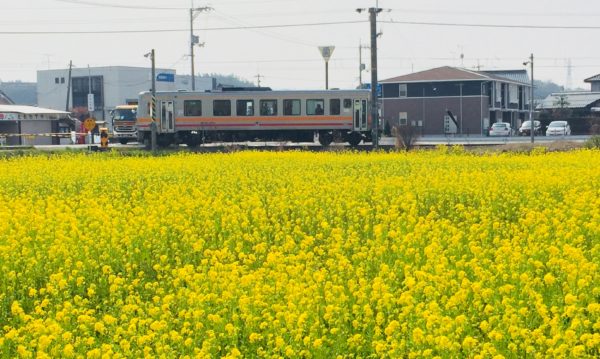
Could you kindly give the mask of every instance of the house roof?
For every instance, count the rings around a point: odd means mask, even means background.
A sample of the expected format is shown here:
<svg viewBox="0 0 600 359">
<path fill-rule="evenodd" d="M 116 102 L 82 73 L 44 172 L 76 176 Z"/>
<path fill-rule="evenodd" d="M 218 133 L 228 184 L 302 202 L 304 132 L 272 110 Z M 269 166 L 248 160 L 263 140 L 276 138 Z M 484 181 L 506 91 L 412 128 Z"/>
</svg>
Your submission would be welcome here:
<svg viewBox="0 0 600 359">
<path fill-rule="evenodd" d="M 447 66 L 427 70 L 378 81 L 381 83 L 401 83 L 436 82 L 459 81 L 485 81 L 494 80 L 517 83 L 524 85 L 529 85 L 529 78 L 526 70 L 487 71 L 474 71 L 462 68 L 458 68 Z"/>
<path fill-rule="evenodd" d="M 596 82 L 600 81 L 600 74 L 596 75 L 584 80 L 584 82 L 592 83 L 590 82 Z"/>
<path fill-rule="evenodd" d="M 418 72 L 379 81 L 383 83 L 412 82 L 432 82 L 470 80 L 485 80 L 488 78 L 473 71 L 446 66 L 445 67 L 441 67 Z"/>
<path fill-rule="evenodd" d="M 584 108 L 600 101 L 600 92 L 566 92 L 562 93 L 553 93 L 546 97 L 536 108 L 539 109 L 545 109 L 568 108 L 573 109 L 580 108 Z"/>
<path fill-rule="evenodd" d="M 45 108 L 42 108 L 33 106 L 11 105 L 0 105 L 0 113 L 5 113 L 28 114 L 48 114 L 65 115 L 69 115 L 69 112 L 62 111 Z"/>
<path fill-rule="evenodd" d="M 530 84 L 530 78 L 526 70 L 496 70 L 488 71 L 486 70 L 481 72 L 496 78 L 507 79 L 516 82 L 524 84 Z"/>
<path fill-rule="evenodd" d="M 4 104 L 8 105 L 10 104 L 14 104 L 14 101 L 7 95 L 1 90 L 0 91 L 0 104 Z"/>
</svg>

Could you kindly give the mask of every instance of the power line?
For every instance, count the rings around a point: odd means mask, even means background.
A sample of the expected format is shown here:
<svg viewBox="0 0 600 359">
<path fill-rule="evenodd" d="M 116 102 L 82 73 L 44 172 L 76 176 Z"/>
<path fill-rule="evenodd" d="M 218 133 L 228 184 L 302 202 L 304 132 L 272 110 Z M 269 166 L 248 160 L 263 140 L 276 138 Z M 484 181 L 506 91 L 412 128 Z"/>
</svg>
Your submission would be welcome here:
<svg viewBox="0 0 600 359">
<path fill-rule="evenodd" d="M 572 26 L 550 25 L 520 25 L 498 24 L 486 24 L 464 23 L 429 22 L 405 21 L 400 21 L 389 20 L 385 21 L 379 21 L 383 23 L 396 24 L 413 25 L 436 26 L 461 27 L 497 28 L 529 29 L 552 29 L 575 30 L 600 30 L 600 26 Z"/>
<path fill-rule="evenodd" d="M 388 20 L 379 22 L 383 23 L 405 25 L 439 26 L 456 27 L 500 28 L 523 29 L 552 29 L 575 30 L 600 30 L 600 26 L 571 26 L 549 25 L 525 25 L 491 24 L 459 23 L 433 22 L 398 21 Z M 157 33 L 180 32 L 185 32 L 190 31 L 187 29 L 142 29 L 138 30 L 104 30 L 82 31 L 0 31 L 0 35 L 54 35 L 58 34 L 62 35 L 73 34 L 111 34 L 134 33 Z M 352 21 L 341 21 L 308 23 L 284 24 L 245 26 L 200 28 L 201 31 L 249 30 L 256 29 L 283 28 L 321 26 L 367 23 L 367 21 L 360 20 Z"/>
<path fill-rule="evenodd" d="M 190 29 L 145 29 L 143 30 L 104 30 L 82 31 L 0 31 L 0 35 L 53 35 L 58 34 L 62 35 L 73 34 L 111 34 L 134 33 L 158 33 L 181 32 L 188 32 Z M 309 23 L 287 24 L 267 25 L 249 26 L 227 27 L 199 28 L 198 31 L 212 31 L 235 30 L 249 30 L 256 29 L 279 28 L 302 27 L 340 25 L 363 23 L 368 22 L 363 20 L 359 20 L 355 21 L 347 21 L 327 22 Z"/>
<path fill-rule="evenodd" d="M 185 10 L 188 8 L 178 7 L 160 7 L 138 6 L 128 5 L 112 4 L 108 4 L 94 1 L 74 0 L 56 0 L 54 1 L 73 4 L 82 5 L 87 5 L 100 7 L 115 8 L 135 9 L 140 10 Z"/>
<path fill-rule="evenodd" d="M 593 17 L 600 16 L 600 13 L 585 13 L 563 12 L 513 12 L 493 11 L 494 12 L 477 11 L 444 10 L 418 9 L 408 9 L 392 9 L 392 11 L 403 13 L 412 13 L 433 14 L 450 15 L 448 14 L 457 15 L 469 15 L 498 16 L 508 16 L 515 17 L 513 16 L 542 17 L 566 17 L 564 16 L 573 17 Z"/>
</svg>

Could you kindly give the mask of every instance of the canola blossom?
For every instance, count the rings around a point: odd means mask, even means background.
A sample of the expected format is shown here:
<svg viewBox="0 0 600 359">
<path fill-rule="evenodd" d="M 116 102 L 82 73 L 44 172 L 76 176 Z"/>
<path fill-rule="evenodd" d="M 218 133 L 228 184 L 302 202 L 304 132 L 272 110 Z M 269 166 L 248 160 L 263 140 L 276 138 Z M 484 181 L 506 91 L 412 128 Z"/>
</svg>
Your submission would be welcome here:
<svg viewBox="0 0 600 359">
<path fill-rule="evenodd" d="M 160 157 L 126 157 L 113 153 L 34 156 L 0 160 L 0 358 L 138 358 L 142 357 L 235 358 L 380 358 L 493 358 L 600 357 L 600 151 L 593 150 L 553 153 L 471 155 L 458 149 L 410 153 L 369 153 L 241 152 L 225 154 L 177 154 Z"/>
</svg>

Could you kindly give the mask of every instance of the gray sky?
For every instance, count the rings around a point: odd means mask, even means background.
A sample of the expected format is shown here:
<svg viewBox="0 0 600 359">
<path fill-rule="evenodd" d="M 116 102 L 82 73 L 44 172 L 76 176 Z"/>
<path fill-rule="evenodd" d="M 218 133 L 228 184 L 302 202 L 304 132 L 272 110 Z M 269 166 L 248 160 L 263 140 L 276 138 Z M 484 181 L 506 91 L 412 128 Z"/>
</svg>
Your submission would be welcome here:
<svg viewBox="0 0 600 359">
<path fill-rule="evenodd" d="M 582 80 L 600 72 L 600 47 L 596 39 L 600 36 L 600 1 L 580 0 L 508 0 L 500 1 L 464 0 L 379 0 L 379 7 L 391 10 L 380 13 L 378 28 L 383 34 L 379 39 L 379 80 L 444 65 L 486 69 L 523 69 L 523 63 L 532 52 L 536 56 L 535 78 L 567 85 L 570 59 L 572 87 L 590 88 Z M 359 43 L 370 44 L 368 13 L 357 14 L 356 8 L 374 7 L 377 0 L 194 0 L 194 7 L 211 6 L 213 11 L 200 14 L 194 21 L 195 33 L 206 46 L 196 49 L 196 72 L 234 74 L 254 82 L 256 74 L 263 76 L 262 85 L 280 89 L 324 88 L 324 63 L 317 47 L 325 45 L 337 46 L 329 63 L 329 87 L 352 88 L 358 84 Z M 189 74 L 189 10 L 192 0 L 19 0 L 0 0 L 3 17 L 0 23 L 0 42 L 3 51 L 0 57 L 0 81 L 36 81 L 36 69 L 67 68 L 70 59 L 77 67 L 118 65 L 133 66 L 150 66 L 149 60 L 142 56 L 152 48 L 156 49 L 157 67 L 175 68 L 178 74 Z M 404 24 L 398 22 L 584 27 L 598 27 L 598 29 L 566 29 L 475 27 Z M 182 30 L 169 32 L 73 34 L 49 34 L 45 32 L 116 31 L 121 30 Z M 336 25 L 276 27 L 259 29 L 214 29 L 272 25 L 328 23 L 333 22 L 356 22 Z M 369 49 L 363 51 L 363 61 L 369 69 Z M 363 82 L 370 82 L 370 72 L 363 72 Z M 36 30 L 45 34 L 22 34 Z"/>
</svg>

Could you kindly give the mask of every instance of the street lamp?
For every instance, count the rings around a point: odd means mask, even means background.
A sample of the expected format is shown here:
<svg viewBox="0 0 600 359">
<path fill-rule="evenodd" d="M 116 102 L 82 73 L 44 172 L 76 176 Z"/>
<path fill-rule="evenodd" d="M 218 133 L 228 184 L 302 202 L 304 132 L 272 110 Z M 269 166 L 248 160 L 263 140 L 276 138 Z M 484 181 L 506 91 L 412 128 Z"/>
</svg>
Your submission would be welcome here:
<svg viewBox="0 0 600 359">
<path fill-rule="evenodd" d="M 523 62 L 524 67 L 525 66 L 530 65 L 531 69 L 531 84 L 530 95 L 529 118 L 530 124 L 531 142 L 533 145 L 534 141 L 534 134 L 535 128 L 533 118 L 534 95 L 534 56 L 532 53 L 528 61 Z"/>
<path fill-rule="evenodd" d="M 190 14 L 190 51 L 191 69 L 191 73 L 192 91 L 195 91 L 195 79 L 194 56 L 194 45 L 199 45 L 200 47 L 204 46 L 204 43 L 199 43 L 199 37 L 194 35 L 193 30 L 193 22 L 200 12 L 213 10 L 211 7 L 201 7 L 197 8 L 189 8 Z"/>
</svg>

